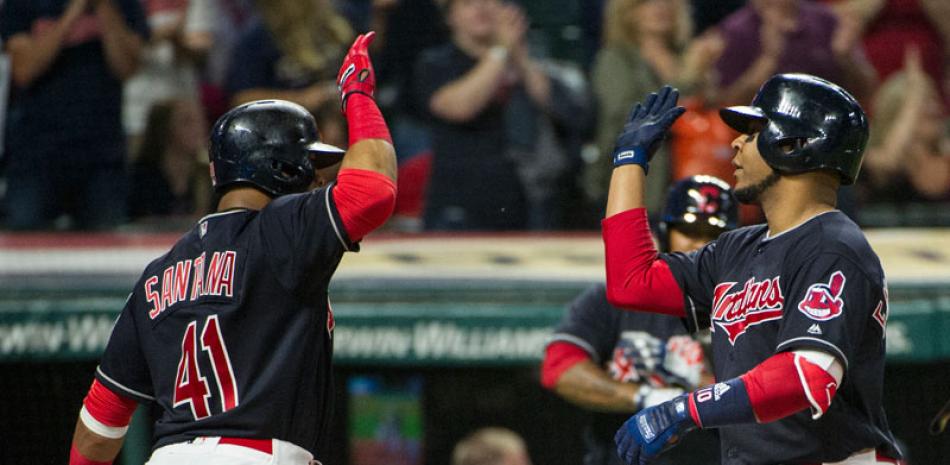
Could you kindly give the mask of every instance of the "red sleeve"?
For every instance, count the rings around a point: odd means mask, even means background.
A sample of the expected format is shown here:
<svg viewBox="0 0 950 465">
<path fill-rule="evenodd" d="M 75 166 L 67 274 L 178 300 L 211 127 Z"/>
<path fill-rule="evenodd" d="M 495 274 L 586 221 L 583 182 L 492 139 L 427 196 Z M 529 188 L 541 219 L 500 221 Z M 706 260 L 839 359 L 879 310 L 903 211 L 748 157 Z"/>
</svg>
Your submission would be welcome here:
<svg viewBox="0 0 950 465">
<path fill-rule="evenodd" d="M 98 380 L 94 380 L 84 401 L 84 405 L 89 414 L 98 421 L 103 424 L 110 427 L 123 427 L 129 425 L 132 416 L 136 408 L 137 404 L 135 400 L 123 397 L 117 394 L 103 385 Z"/>
<path fill-rule="evenodd" d="M 349 147 L 364 139 L 382 139 L 392 144 L 392 139 L 386 123 L 373 98 L 361 93 L 353 93 L 346 98 L 346 109 L 345 113 L 348 125 Z"/>
<path fill-rule="evenodd" d="M 373 171 L 349 168 L 341 170 L 337 177 L 337 184 L 331 191 L 336 206 L 350 241 L 356 242 L 362 239 L 368 233 L 382 225 L 391 215 L 395 206 L 396 190 L 395 183 L 385 175 Z"/>
<path fill-rule="evenodd" d="M 825 370 L 801 356 L 790 352 L 783 352 L 772 356 L 745 374 L 740 377 L 745 384 L 751 406 L 759 423 L 765 423 L 781 419 L 811 407 L 813 411 L 813 418 L 818 418 L 829 408 L 837 389 L 837 384 L 834 378 Z"/>
<path fill-rule="evenodd" d="M 541 371 L 541 382 L 542 386 L 548 389 L 553 389 L 561 375 L 579 362 L 590 359 L 589 355 L 581 348 L 573 344 L 562 341 L 557 341 L 550 344 L 546 349 Z"/>
<path fill-rule="evenodd" d="M 653 242 L 645 208 L 637 208 L 616 214 L 602 221 L 603 238 L 605 245 L 607 298 L 611 304 L 623 308 L 661 313 L 679 317 L 685 317 L 684 303 L 682 291 L 667 264 L 659 258 Z"/>
</svg>

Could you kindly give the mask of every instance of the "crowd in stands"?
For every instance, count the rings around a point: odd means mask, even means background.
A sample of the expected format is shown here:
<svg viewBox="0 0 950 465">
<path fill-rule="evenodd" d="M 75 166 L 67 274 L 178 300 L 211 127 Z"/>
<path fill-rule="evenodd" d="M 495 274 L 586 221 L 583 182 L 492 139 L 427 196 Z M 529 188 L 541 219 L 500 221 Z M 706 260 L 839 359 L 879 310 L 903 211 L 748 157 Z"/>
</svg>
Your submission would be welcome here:
<svg viewBox="0 0 950 465">
<path fill-rule="evenodd" d="M 608 156 L 631 105 L 667 82 L 679 87 L 689 111 L 673 128 L 669 143 L 651 164 L 647 204 L 655 213 L 671 181 L 694 174 L 712 174 L 732 181 L 733 132 L 717 118 L 720 106 L 748 103 L 769 75 L 802 71 L 832 80 L 850 90 L 869 111 L 872 129 L 862 174 L 856 186 L 843 190 L 838 206 L 860 221 L 863 212 L 881 205 L 950 206 L 950 2 L 943 0 L 333 0 L 0 0 L 0 45 L 6 58 L 0 61 L 0 228 L 8 230 L 181 230 L 215 208 L 207 161 L 208 127 L 231 106 L 258 99 L 278 98 L 297 102 L 315 114 L 324 142 L 345 147 L 347 139 L 334 81 L 341 58 L 358 32 L 377 30 L 372 52 L 379 79 L 378 101 L 390 124 L 400 164 L 398 210 L 389 228 L 403 231 L 596 229 L 603 212 L 611 167 Z M 742 211 L 746 223 L 762 220 L 755 207 Z"/>
</svg>

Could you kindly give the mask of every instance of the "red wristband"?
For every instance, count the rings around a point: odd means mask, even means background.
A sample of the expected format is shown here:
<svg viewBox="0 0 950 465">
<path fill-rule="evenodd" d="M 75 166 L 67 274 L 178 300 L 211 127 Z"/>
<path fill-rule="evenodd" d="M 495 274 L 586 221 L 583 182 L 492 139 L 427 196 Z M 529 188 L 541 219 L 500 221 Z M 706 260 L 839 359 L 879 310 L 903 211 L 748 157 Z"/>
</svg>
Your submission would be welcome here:
<svg viewBox="0 0 950 465">
<path fill-rule="evenodd" d="M 362 93 L 354 93 L 347 96 L 345 114 L 347 119 L 349 134 L 349 147 L 364 139 L 382 139 L 392 144 L 392 139 L 388 128 L 374 100 L 370 97 Z"/>
<path fill-rule="evenodd" d="M 98 380 L 94 380 L 84 401 L 84 405 L 93 418 L 107 426 L 112 427 L 124 427 L 129 425 L 131 418 L 137 407 L 136 401 L 120 396 L 105 386 L 101 384 Z"/>
<path fill-rule="evenodd" d="M 74 443 L 70 448 L 69 465 L 112 465 L 112 460 L 108 461 L 102 462 L 89 459 L 82 455 L 80 451 L 76 447 Z"/>
</svg>

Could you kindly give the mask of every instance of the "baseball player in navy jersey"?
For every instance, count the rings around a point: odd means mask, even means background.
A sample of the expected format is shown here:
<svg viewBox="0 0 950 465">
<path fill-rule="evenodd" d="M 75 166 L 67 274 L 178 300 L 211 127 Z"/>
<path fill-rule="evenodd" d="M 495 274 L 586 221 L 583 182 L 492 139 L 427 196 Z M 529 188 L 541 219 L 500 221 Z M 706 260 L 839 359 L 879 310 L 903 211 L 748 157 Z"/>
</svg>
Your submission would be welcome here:
<svg viewBox="0 0 950 465">
<path fill-rule="evenodd" d="M 661 314 L 620 311 L 608 303 L 604 284 L 597 284 L 590 287 L 573 302 L 546 349 L 542 369 L 542 384 L 576 405 L 595 412 L 584 432 L 584 465 L 620 465 L 613 439 L 619 426 L 634 412 L 669 400 L 699 386 L 703 376 L 708 374 L 701 345 L 689 335 L 681 319 Z M 677 182 L 669 192 L 658 229 L 661 249 L 674 252 L 690 252 L 717 238 L 722 232 L 734 229 L 739 221 L 737 203 L 728 185 L 722 180 L 709 176 L 693 176 Z M 659 458 L 656 464 L 718 463 L 718 437 L 709 432 L 689 436 L 689 446 L 677 449 Z"/>
<path fill-rule="evenodd" d="M 333 318 L 327 286 L 344 252 L 357 250 L 359 241 L 388 218 L 395 202 L 395 158 L 389 131 L 373 99 L 375 76 L 367 52 L 373 33 L 358 37 L 343 62 L 338 79 L 343 109 L 349 125 L 348 151 L 321 143 L 313 117 L 299 105 L 281 101 L 257 101 L 230 110 L 214 125 L 210 153 L 213 184 L 221 197 L 216 213 L 204 217 L 165 254 L 147 266 L 117 320 L 77 422 L 70 455 L 70 465 L 111 464 L 120 447 L 136 403 L 156 404 L 160 413 L 154 425 L 154 448 L 148 464 L 308 464 L 320 451 L 330 421 Z"/>
<path fill-rule="evenodd" d="M 886 323 L 888 307 L 885 277 L 879 261 L 859 228 L 835 207 L 837 188 L 853 183 L 858 174 L 868 134 L 866 115 L 852 96 L 833 83 L 806 74 L 775 75 L 762 86 L 750 106 L 722 109 L 722 119 L 743 134 L 735 139 L 736 197 L 742 202 L 761 204 L 768 224 L 737 229 L 692 253 L 657 254 L 650 238 L 643 202 L 643 187 L 649 159 L 672 123 L 686 110 L 677 106 L 678 92 L 667 86 L 635 107 L 617 142 L 603 234 L 606 248 L 608 301 L 619 307 L 670 314 L 685 318 L 691 331 L 711 327 L 716 383 L 638 412 L 621 427 L 615 437 L 619 454 L 627 464 L 646 464 L 693 429 L 717 428 L 720 432 L 722 464 L 900 464 L 901 454 L 889 429 L 882 405 Z"/>
</svg>

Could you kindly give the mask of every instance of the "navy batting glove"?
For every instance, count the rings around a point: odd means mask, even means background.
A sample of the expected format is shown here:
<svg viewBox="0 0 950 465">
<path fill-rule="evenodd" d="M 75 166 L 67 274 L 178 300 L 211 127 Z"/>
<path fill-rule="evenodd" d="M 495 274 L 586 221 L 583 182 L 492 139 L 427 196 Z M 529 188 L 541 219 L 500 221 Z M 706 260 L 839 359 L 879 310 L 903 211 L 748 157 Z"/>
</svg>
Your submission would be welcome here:
<svg viewBox="0 0 950 465">
<path fill-rule="evenodd" d="M 685 112 L 685 108 L 676 106 L 679 94 L 677 90 L 665 85 L 658 93 L 651 93 L 644 104 L 638 103 L 631 112 L 625 125 L 616 142 L 613 154 L 613 163 L 615 167 L 627 164 L 636 164 L 642 167 L 648 173 L 648 163 L 656 152 L 669 129 L 678 117 Z"/>
<path fill-rule="evenodd" d="M 618 455 L 626 465 L 645 465 L 657 455 L 673 446 L 681 436 L 697 427 L 689 412 L 688 394 L 684 394 L 666 402 L 642 410 L 626 421 L 615 435 Z"/>
</svg>

